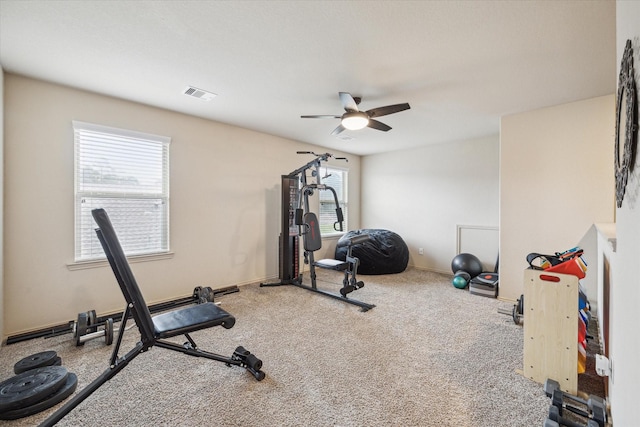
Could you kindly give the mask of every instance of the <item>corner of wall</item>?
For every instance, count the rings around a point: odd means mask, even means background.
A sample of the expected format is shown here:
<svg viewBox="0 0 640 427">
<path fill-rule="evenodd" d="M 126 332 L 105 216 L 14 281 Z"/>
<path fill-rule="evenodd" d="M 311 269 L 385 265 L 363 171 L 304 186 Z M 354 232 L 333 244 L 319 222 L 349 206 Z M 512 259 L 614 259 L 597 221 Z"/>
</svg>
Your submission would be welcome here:
<svg viewBox="0 0 640 427">
<path fill-rule="evenodd" d="M 4 258 L 3 253 L 3 204 L 4 196 L 3 192 L 4 184 L 3 180 L 4 176 L 4 171 L 3 167 L 4 163 L 3 155 L 4 151 L 4 70 L 0 65 L 0 346 L 4 340 L 4 290 L 3 279 L 4 275 L 3 262 Z"/>
</svg>

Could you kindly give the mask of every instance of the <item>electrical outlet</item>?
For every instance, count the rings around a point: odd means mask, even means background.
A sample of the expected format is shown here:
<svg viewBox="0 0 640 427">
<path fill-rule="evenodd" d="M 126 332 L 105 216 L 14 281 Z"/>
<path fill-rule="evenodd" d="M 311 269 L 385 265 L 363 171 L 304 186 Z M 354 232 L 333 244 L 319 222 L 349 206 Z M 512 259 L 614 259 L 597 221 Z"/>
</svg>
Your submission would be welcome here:
<svg viewBox="0 0 640 427">
<path fill-rule="evenodd" d="M 424 250 L 423 248 L 419 248 L 418 251 L 419 255 L 424 255 Z"/>
</svg>

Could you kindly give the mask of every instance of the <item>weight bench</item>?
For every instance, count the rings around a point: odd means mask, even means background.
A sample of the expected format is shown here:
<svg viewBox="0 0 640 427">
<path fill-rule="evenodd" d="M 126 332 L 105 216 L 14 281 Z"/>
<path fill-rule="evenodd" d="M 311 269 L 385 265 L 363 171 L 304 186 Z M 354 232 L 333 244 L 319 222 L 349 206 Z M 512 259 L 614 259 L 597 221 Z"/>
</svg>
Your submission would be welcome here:
<svg viewBox="0 0 640 427">
<path fill-rule="evenodd" d="M 347 298 L 348 294 L 364 286 L 364 282 L 357 280 L 357 271 L 359 264 L 359 258 L 352 256 L 352 248 L 357 245 L 370 240 L 369 234 L 362 234 L 349 239 L 347 243 L 348 248 L 345 261 L 333 259 L 322 259 L 315 262 L 313 253 L 322 247 L 321 236 L 318 219 L 315 213 L 311 212 L 306 212 L 302 219 L 304 229 L 303 236 L 304 253 L 305 263 L 310 264 L 310 273 L 312 284 L 311 289 L 329 296 L 337 297 L 346 301 L 352 304 L 359 305 L 365 311 L 374 307 L 373 305 L 353 300 Z M 315 267 L 339 271 L 344 271 L 344 276 L 340 296 L 317 289 Z"/>
<path fill-rule="evenodd" d="M 236 318 L 212 302 L 209 302 L 167 312 L 152 317 L 127 261 L 114 229 L 106 212 L 102 209 L 96 209 L 91 212 L 99 228 L 96 232 L 127 304 L 123 314 L 117 340 L 110 359 L 109 366 L 103 373 L 43 422 L 40 426 L 53 426 L 101 386 L 112 378 L 137 356 L 156 346 L 180 352 L 188 355 L 205 358 L 222 362 L 229 366 L 233 365 L 245 368 L 260 382 L 266 376 L 261 369 L 262 361 L 241 346 L 237 347 L 230 358 L 199 349 L 189 333 L 217 326 L 222 326 L 227 329 L 234 326 Z M 125 330 L 125 326 L 129 317 L 133 317 L 140 334 L 140 339 L 133 348 L 123 356 L 119 356 L 119 352 Z M 182 346 L 164 339 L 184 335 L 187 340 Z"/>
</svg>

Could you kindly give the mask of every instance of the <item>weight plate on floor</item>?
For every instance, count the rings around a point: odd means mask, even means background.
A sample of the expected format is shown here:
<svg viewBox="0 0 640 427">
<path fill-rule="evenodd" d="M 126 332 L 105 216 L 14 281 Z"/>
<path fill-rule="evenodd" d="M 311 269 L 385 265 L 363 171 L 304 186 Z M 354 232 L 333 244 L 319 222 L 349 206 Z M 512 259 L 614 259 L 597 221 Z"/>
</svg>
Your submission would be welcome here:
<svg viewBox="0 0 640 427">
<path fill-rule="evenodd" d="M 205 287 L 204 290 L 206 290 L 205 299 L 206 297 L 207 302 L 214 302 L 214 292 L 212 288 L 210 287 Z"/>
<path fill-rule="evenodd" d="M 45 410 L 61 402 L 67 398 L 76 390 L 77 384 L 77 376 L 73 373 L 69 373 L 63 386 L 55 392 L 36 403 L 32 405 L 0 413 L 0 419 L 7 420 L 13 420 L 29 416 Z"/>
<path fill-rule="evenodd" d="M 113 341 L 114 332 L 113 319 L 108 317 L 105 323 L 105 341 L 106 345 L 110 345 L 114 342 Z"/>
<path fill-rule="evenodd" d="M 14 366 L 14 373 L 19 374 L 25 372 L 29 370 L 38 368 L 46 366 L 50 366 L 54 364 L 57 356 L 57 351 L 45 351 L 39 353 L 33 354 L 24 358 L 17 362 Z"/>
<path fill-rule="evenodd" d="M 0 383 L 0 413 L 29 406 L 34 404 L 53 394 L 65 384 L 68 374 L 67 368 L 60 366 L 48 366 L 24 372 Z"/>
<path fill-rule="evenodd" d="M 518 299 L 518 314 L 523 315 L 524 311 L 524 295 L 521 295 L 520 299 Z"/>
<path fill-rule="evenodd" d="M 94 310 L 91 310 L 87 311 L 88 320 L 88 324 L 89 328 L 87 330 L 89 333 L 98 331 L 97 330 L 97 326 L 92 326 L 97 323 L 97 318 L 96 311 Z"/>
<path fill-rule="evenodd" d="M 75 336 L 76 340 L 76 346 L 81 346 L 85 343 L 82 342 L 80 338 L 87 334 L 88 322 L 88 318 L 89 318 L 87 313 L 79 313 L 76 324 L 76 332 Z"/>
</svg>

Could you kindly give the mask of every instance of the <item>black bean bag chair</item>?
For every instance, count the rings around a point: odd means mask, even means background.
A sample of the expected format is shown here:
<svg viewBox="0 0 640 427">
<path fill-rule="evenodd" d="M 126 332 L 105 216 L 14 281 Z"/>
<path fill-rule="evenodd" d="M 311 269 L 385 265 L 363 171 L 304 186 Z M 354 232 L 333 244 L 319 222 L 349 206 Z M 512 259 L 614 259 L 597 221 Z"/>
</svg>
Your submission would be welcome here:
<svg viewBox="0 0 640 427">
<path fill-rule="evenodd" d="M 335 259 L 345 261 L 348 248 L 348 240 L 358 235 L 368 234 L 371 239 L 353 247 L 352 252 L 352 256 L 356 257 L 360 260 L 360 264 L 357 273 L 367 275 L 374 275 L 391 274 L 403 272 L 407 268 L 409 257 L 409 251 L 407 245 L 399 235 L 391 231 L 382 229 L 361 229 L 348 232 L 340 238 L 336 246 L 335 255 Z"/>
</svg>

